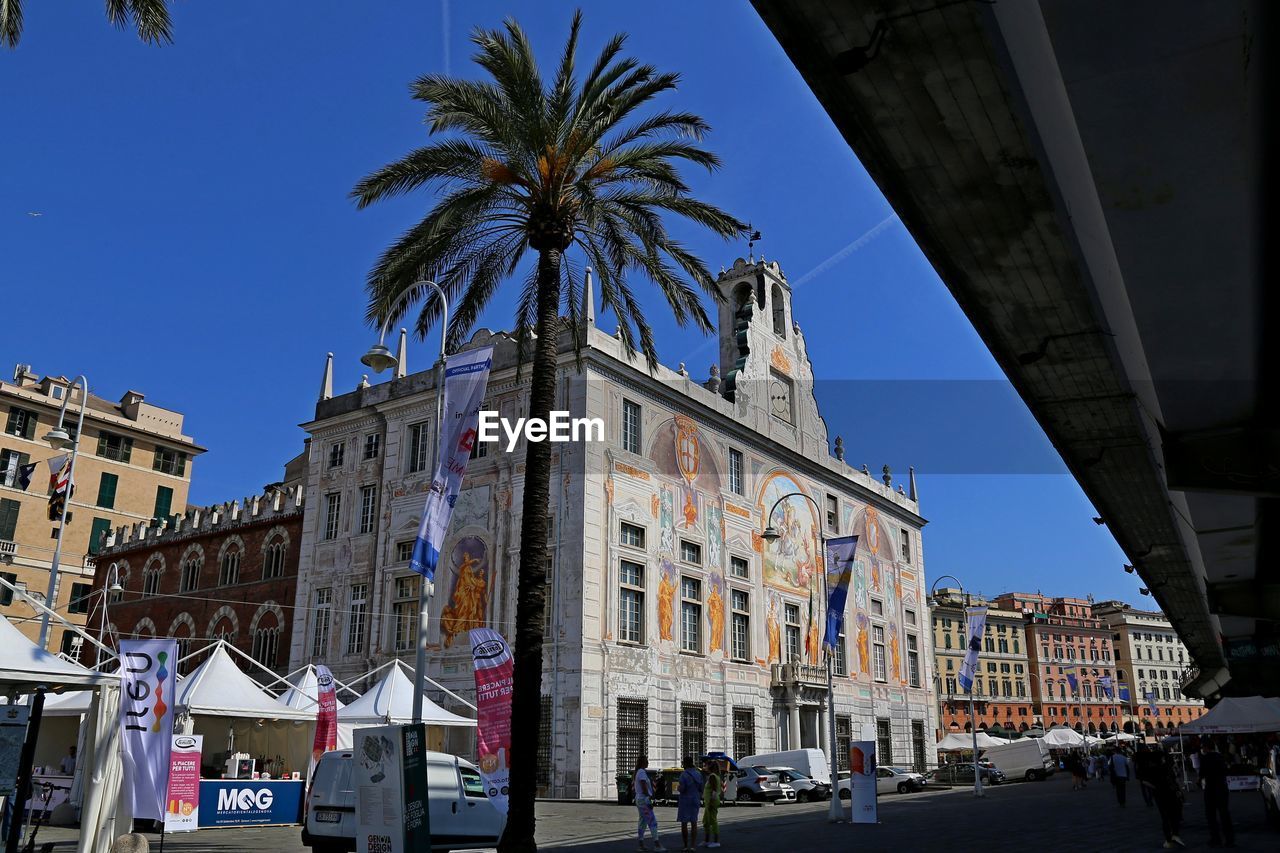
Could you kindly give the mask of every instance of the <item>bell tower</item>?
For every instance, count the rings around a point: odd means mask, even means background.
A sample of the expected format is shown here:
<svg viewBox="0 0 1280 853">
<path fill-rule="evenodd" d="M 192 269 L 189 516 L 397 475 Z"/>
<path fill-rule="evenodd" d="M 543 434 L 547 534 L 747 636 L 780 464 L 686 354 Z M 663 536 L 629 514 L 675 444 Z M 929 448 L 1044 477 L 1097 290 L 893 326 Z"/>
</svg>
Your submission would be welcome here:
<svg viewBox="0 0 1280 853">
<path fill-rule="evenodd" d="M 784 351 L 794 351 L 794 330 L 791 311 L 791 290 L 777 262 L 748 261 L 738 258 L 730 269 L 720 273 L 716 284 L 723 299 L 719 305 L 719 328 L 721 390 L 726 398 L 732 400 L 738 381 L 749 374 L 748 359 L 754 352 L 761 357 L 754 360 L 767 363 L 774 349 L 780 346 Z M 765 374 L 749 378 L 768 379 Z"/>
</svg>

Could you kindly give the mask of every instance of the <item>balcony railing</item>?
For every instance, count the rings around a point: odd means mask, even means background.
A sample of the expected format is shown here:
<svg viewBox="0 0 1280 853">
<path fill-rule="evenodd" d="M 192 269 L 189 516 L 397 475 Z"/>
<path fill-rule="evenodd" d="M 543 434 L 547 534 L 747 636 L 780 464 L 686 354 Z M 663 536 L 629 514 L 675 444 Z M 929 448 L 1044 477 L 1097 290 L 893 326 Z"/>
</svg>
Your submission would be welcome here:
<svg viewBox="0 0 1280 853">
<path fill-rule="evenodd" d="M 771 668 L 772 682 L 771 687 L 812 686 L 825 688 L 827 682 L 826 669 L 822 666 L 810 665 L 797 662 L 782 664 L 773 664 Z"/>
<path fill-rule="evenodd" d="M 5 540 L 0 540 L 0 559 L 4 562 L 11 562 L 16 552 L 17 546 L 16 542 Z"/>
</svg>

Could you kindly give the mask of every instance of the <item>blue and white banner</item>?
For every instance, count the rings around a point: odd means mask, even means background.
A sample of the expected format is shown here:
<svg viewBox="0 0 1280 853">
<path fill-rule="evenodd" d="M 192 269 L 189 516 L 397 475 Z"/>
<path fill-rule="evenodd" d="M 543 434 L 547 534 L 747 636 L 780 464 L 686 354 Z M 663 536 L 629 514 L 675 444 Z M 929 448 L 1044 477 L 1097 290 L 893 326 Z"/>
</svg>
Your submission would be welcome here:
<svg viewBox="0 0 1280 853">
<path fill-rule="evenodd" d="M 1108 700 L 1113 699 L 1114 694 L 1111 676 L 1101 676 L 1099 679 L 1100 686 L 1105 696 Z"/>
<path fill-rule="evenodd" d="M 1079 687 L 1076 672 L 1076 668 L 1073 664 L 1063 667 L 1063 671 L 1073 694 L 1079 694 Z"/>
<path fill-rule="evenodd" d="M 493 347 L 483 347 L 449 356 L 445 363 L 443 421 L 438 434 L 438 456 L 436 468 L 413 549 L 410 566 L 430 581 L 434 579 L 440 550 L 443 545 L 468 462 L 475 443 L 479 413 L 487 387 L 487 381 L 492 363 Z"/>
<path fill-rule="evenodd" d="M 826 558 L 827 562 L 826 577 L 828 596 L 824 644 L 831 649 L 836 649 L 844 621 L 847 597 L 852 575 L 852 568 L 859 537 L 855 535 L 826 540 Z"/>
<path fill-rule="evenodd" d="M 120 707 L 124 794 L 132 804 L 132 814 L 137 819 L 164 820 L 173 731 L 177 653 L 177 641 L 173 639 L 121 640 L 119 652 L 120 669 L 122 675 Z"/>
<path fill-rule="evenodd" d="M 1121 702 L 1129 703 L 1131 699 L 1130 689 L 1125 685 L 1118 685 L 1118 695 Z"/>
<path fill-rule="evenodd" d="M 971 693 L 986 623 L 987 607 L 967 607 L 966 611 L 967 619 L 967 636 L 966 653 L 959 672 L 959 682 L 963 692 Z"/>
<path fill-rule="evenodd" d="M 1148 707 L 1152 716 L 1158 716 L 1159 712 L 1156 705 L 1156 692 L 1148 690 L 1144 692 L 1144 699 L 1147 701 Z"/>
</svg>

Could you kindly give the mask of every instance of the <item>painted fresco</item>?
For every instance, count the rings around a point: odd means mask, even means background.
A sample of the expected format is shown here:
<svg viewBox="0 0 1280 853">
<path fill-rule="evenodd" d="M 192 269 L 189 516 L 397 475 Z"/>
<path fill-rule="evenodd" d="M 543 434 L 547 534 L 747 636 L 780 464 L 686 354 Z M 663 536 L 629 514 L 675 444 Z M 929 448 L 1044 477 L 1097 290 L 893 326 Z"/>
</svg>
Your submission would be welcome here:
<svg viewBox="0 0 1280 853">
<path fill-rule="evenodd" d="M 783 502 L 772 515 L 772 525 L 780 535 L 773 543 L 763 543 L 764 583 L 801 594 L 807 593 L 816 570 L 819 557 L 818 521 L 812 505 L 806 500 L 797 497 Z M 790 475 L 778 472 L 767 477 L 759 501 L 761 517 L 768 513 L 779 498 L 793 492 L 803 492 L 796 480 Z"/>
<path fill-rule="evenodd" d="M 680 482 L 685 490 L 712 495 L 721 491 L 721 479 L 716 463 L 716 449 L 703 435 L 695 422 L 686 416 L 679 415 L 659 425 L 655 430 L 650 456 L 660 474 Z"/>
<path fill-rule="evenodd" d="M 856 626 L 856 642 L 859 659 L 859 668 L 862 674 L 867 676 L 871 676 L 871 661 L 869 651 L 869 643 L 870 621 L 865 613 L 859 612 L 856 616 L 855 622 Z"/>
<path fill-rule="evenodd" d="M 709 589 L 707 603 L 707 615 L 709 631 L 708 654 L 723 652 L 724 634 L 724 577 L 719 574 L 712 574 L 709 578 Z"/>
<path fill-rule="evenodd" d="M 780 615 L 780 596 L 775 592 L 767 590 L 768 607 L 766 621 L 769 661 L 775 663 L 781 662 Z"/>
<path fill-rule="evenodd" d="M 819 639 L 818 616 L 814 594 L 811 591 L 808 609 L 808 625 L 805 643 L 805 648 L 808 661 L 811 665 L 819 665 Z"/>
<path fill-rule="evenodd" d="M 705 534 L 708 547 L 708 565 L 714 569 L 722 568 L 723 564 L 724 526 L 723 510 L 717 505 L 709 505 L 705 514 Z"/>
<path fill-rule="evenodd" d="M 677 579 L 677 573 L 675 567 L 669 559 L 663 558 L 660 565 L 660 575 L 658 591 L 658 610 L 660 639 L 666 641 L 673 641 L 674 603 Z"/>
<path fill-rule="evenodd" d="M 660 490 L 659 525 L 660 537 L 658 550 L 660 554 L 674 555 L 675 542 L 673 504 L 674 500 L 673 491 L 664 485 Z"/>
<path fill-rule="evenodd" d="M 901 680 L 900 651 L 900 644 L 898 631 L 898 627 L 895 621 L 890 621 L 888 628 L 890 652 L 891 677 L 895 680 Z"/>
<path fill-rule="evenodd" d="M 473 628 L 484 627 L 488 596 L 489 576 L 488 547 L 484 540 L 477 536 L 466 536 L 457 541 L 450 553 L 450 564 L 454 571 L 454 579 L 449 598 L 441 613 L 439 622 L 442 642 L 447 647 L 452 645 L 456 637 L 461 636 L 465 639 L 466 633 Z"/>
</svg>

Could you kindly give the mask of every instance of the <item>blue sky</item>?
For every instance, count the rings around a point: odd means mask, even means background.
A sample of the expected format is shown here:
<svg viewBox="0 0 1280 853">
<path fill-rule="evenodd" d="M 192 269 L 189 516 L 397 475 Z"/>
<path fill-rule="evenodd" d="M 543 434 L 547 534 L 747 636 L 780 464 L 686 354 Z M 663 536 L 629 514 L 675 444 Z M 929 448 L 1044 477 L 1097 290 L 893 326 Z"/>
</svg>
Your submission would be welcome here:
<svg viewBox="0 0 1280 853">
<path fill-rule="evenodd" d="M 176 44 L 156 49 L 108 26 L 98 4 L 26 3 L 26 30 L 19 49 L 0 53 L 4 116 L 0 145 L 0 286 L 10 314 L 2 344 L 5 365 L 29 361 L 39 373 L 88 374 L 95 391 L 112 399 L 135 387 L 155 403 L 185 412 L 188 432 L 211 450 L 197 461 L 191 499 L 199 504 L 252 494 L 301 448 L 303 422 L 312 414 L 325 352 L 334 351 L 336 391 L 352 389 L 366 370 L 357 361 L 373 335 L 363 323 L 363 276 L 378 253 L 428 207 L 423 194 L 357 212 L 346 196 L 359 177 L 423 143 L 422 108 L 407 96 L 407 83 L 425 72 L 471 73 L 469 31 L 514 14 L 550 63 L 562 43 L 573 5 L 547 2 L 379 2 L 282 1 L 270 3 L 178 3 L 174 8 Z M 717 174 L 688 173 L 697 193 L 756 225 L 766 238 L 757 250 L 781 263 L 794 287 L 794 313 L 806 336 L 829 429 L 844 436 L 851 463 L 919 470 L 928 575 L 957 574 L 972 588 L 993 593 L 1008 588 L 1137 600 L 1135 580 L 1119 571 L 1124 557 L 1015 395 L 961 312 L 763 24 L 747 4 L 652 1 L 642 4 L 588 3 L 582 44 L 589 55 L 614 31 L 627 31 L 634 56 L 684 75 L 680 90 L 663 103 L 701 113 L 714 127 L 707 144 L 725 160 Z M 715 351 L 696 333 L 675 328 L 649 295 L 662 360 L 703 378 Z M 688 231 L 689 242 L 715 270 L 747 250 Z M 511 299 L 499 297 L 481 324 L 504 329 L 511 321 Z M 413 343 L 410 369 L 425 368 L 434 344 Z"/>
</svg>

